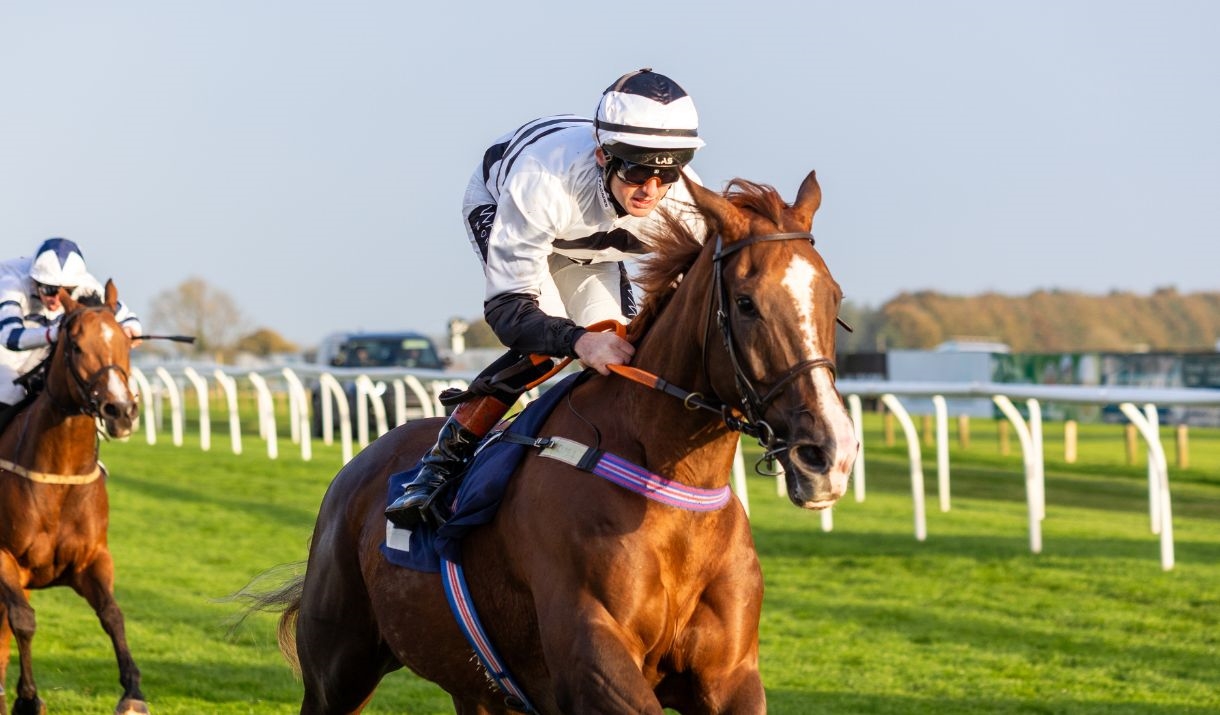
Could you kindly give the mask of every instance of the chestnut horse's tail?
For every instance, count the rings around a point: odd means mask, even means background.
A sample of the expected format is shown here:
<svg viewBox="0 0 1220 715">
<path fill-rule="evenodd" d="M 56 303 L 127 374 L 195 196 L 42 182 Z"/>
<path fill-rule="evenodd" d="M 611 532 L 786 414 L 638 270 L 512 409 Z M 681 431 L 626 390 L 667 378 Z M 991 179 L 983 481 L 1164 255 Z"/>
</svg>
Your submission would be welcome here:
<svg viewBox="0 0 1220 715">
<path fill-rule="evenodd" d="M 272 595 L 279 599 L 283 606 L 277 631 L 277 638 L 280 651 L 296 675 L 300 677 L 301 671 L 299 658 L 296 648 L 296 625 L 300 610 L 304 580 L 303 574 L 290 582 L 276 593 Z"/>
<path fill-rule="evenodd" d="M 251 614 L 257 612 L 281 613 L 277 633 L 278 646 L 283 656 L 297 676 L 301 675 L 300 663 L 296 648 L 296 623 L 300 612 L 305 574 L 301 572 L 290 577 L 280 586 L 268 591 L 260 591 L 256 585 L 274 575 L 282 575 L 282 569 L 289 568 L 299 570 L 300 564 L 291 564 L 272 569 L 258 577 L 233 597 L 247 602 L 247 606 L 230 631 L 234 630 Z"/>
</svg>

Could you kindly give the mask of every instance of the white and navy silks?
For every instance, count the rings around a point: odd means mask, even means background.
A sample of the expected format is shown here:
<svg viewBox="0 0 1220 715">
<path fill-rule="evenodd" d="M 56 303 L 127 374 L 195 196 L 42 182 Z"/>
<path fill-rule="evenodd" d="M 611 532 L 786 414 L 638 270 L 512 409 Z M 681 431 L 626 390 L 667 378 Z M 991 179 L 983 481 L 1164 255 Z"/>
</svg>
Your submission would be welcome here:
<svg viewBox="0 0 1220 715">
<path fill-rule="evenodd" d="M 31 370 L 47 357 L 56 331 L 48 329 L 57 324 L 63 313 L 62 308 L 53 312 L 47 310 L 37 293 L 35 281 L 29 276 L 33 257 L 21 257 L 0 263 L 0 403 L 14 404 L 24 397 L 24 389 L 12 381 Z M 88 295 L 104 297 L 104 287 L 91 275 L 86 273 L 71 294 L 75 300 Z M 130 328 L 138 335 L 142 330 L 138 317 L 120 302 L 115 318 L 125 328 Z"/>
<path fill-rule="evenodd" d="M 649 252 L 649 233 L 659 227 L 664 211 L 689 223 L 695 236 L 703 236 L 703 221 L 682 181 L 671 185 L 656 209 L 646 217 L 630 217 L 610 194 L 595 156 L 596 145 L 591 121 L 571 114 L 540 118 L 495 141 L 472 176 L 464 198 L 463 211 L 468 238 L 483 263 L 486 278 L 485 319 L 502 343 L 520 353 L 575 357 L 574 344 L 587 325 L 611 319 L 626 323 L 636 312 L 629 279 L 623 261 Z M 699 181 L 691 168 L 684 169 L 689 178 Z"/>
</svg>

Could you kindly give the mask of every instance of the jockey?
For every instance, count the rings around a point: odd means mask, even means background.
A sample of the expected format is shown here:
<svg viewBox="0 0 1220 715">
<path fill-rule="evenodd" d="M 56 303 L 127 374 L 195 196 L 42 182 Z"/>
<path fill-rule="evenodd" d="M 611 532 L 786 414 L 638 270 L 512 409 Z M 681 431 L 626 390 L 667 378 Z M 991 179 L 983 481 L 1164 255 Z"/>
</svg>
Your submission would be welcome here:
<svg viewBox="0 0 1220 715">
<path fill-rule="evenodd" d="M 76 300 L 89 296 L 104 297 L 104 287 L 88 271 L 79 247 L 73 241 L 62 238 L 49 238 L 40 245 L 33 257 L 22 257 L 0 262 L 0 409 L 19 402 L 25 395 L 24 387 L 13 382 L 39 365 L 47 356 L 58 335 L 59 319 L 64 313 L 58 291 L 62 287 Z M 115 317 L 129 337 L 135 338 L 143 332 L 137 317 L 120 301 Z"/>
<path fill-rule="evenodd" d="M 626 324 L 636 310 L 624 259 L 649 252 L 650 230 L 661 223 L 662 211 L 689 223 L 696 236 L 703 237 L 703 223 L 680 176 L 703 141 L 698 136 L 698 117 L 692 99 L 675 81 L 648 68 L 624 75 L 602 93 L 593 120 L 566 114 L 537 119 L 499 138 L 484 154 L 466 189 L 462 211 L 467 234 L 486 276 L 485 319 L 509 352 L 483 370 L 441 429 L 437 443 L 422 459 L 422 469 L 385 513 L 394 524 L 408 529 L 436 516 L 431 510 L 431 498 L 450 477 L 460 474 L 482 437 L 498 423 L 531 381 L 546 373 L 554 363 L 532 365 L 528 354 L 575 358 L 604 375 L 610 365 L 629 363 L 635 347 L 611 332 L 589 332 L 582 327 L 610 319 Z M 687 167 L 687 177 L 698 182 L 698 177 Z"/>
</svg>

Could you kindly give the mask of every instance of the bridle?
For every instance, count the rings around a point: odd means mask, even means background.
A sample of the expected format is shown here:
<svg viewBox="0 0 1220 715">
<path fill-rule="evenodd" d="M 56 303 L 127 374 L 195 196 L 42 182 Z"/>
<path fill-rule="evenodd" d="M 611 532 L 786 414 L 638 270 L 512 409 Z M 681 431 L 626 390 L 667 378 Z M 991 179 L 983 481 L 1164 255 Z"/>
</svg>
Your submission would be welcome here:
<svg viewBox="0 0 1220 715">
<path fill-rule="evenodd" d="M 767 241 L 808 240 L 812 245 L 814 238 L 810 232 L 786 232 L 748 237 L 724 247 L 721 236 L 717 236 L 716 249 L 712 259 L 714 276 L 713 295 L 716 304 L 709 310 L 703 341 L 704 373 L 710 375 L 708 346 L 714 315 L 733 369 L 736 387 L 741 398 L 741 408 L 708 399 L 700 393 L 686 390 L 644 370 L 626 365 L 607 365 L 609 371 L 682 400 L 688 410 L 701 409 L 717 413 L 729 429 L 754 437 L 765 451 L 756 468 L 759 473 L 773 475 L 777 473 L 774 464 L 775 457 L 788 449 L 787 443 L 777 437 L 773 429 L 763 418 L 770 405 L 784 387 L 803 374 L 821 368 L 829 370 L 833 378 L 837 375 L 833 358 L 822 356 L 804 360 L 790 368 L 761 397 L 755 381 L 745 372 L 738 354 L 731 324 L 728 318 L 728 290 L 723 280 L 724 258 L 753 244 Z M 621 325 L 608 321 L 588 328 L 591 330 L 608 329 L 621 330 Z M 847 327 L 839 318 L 837 322 Z"/>
<path fill-rule="evenodd" d="M 124 384 L 129 384 L 129 375 L 125 369 L 114 363 L 105 364 L 86 378 L 80 376 L 74 356 L 77 352 L 73 349 L 77 344 L 71 337 L 70 330 L 71 324 L 78 320 L 83 311 L 100 311 L 108 308 L 90 306 L 81 308 L 64 316 L 60 331 L 60 350 L 64 351 L 65 368 L 71 379 L 71 386 L 76 389 L 77 402 L 65 411 L 89 415 L 95 418 L 102 419 L 101 406 L 98 398 L 101 392 L 95 388 L 112 371 L 117 371 Z M 62 405 L 57 405 L 60 409 L 64 409 Z"/>
<path fill-rule="evenodd" d="M 783 232 L 748 237 L 725 246 L 721 235 L 717 234 L 715 250 L 712 258 L 714 282 L 713 293 L 716 303 L 708 318 L 705 328 L 703 351 L 707 373 L 708 348 L 712 313 L 714 313 L 733 370 L 735 383 L 741 399 L 744 418 L 731 422 L 726 418 L 727 425 L 757 439 L 764 450 L 763 459 L 772 471 L 775 457 L 787 449 L 787 443 L 775 436 L 774 430 L 764 419 L 765 413 L 784 387 L 802 375 L 819 368 L 829 369 L 833 380 L 837 373 L 833 357 L 821 356 L 805 360 L 789 368 L 761 397 L 755 380 L 746 373 L 741 361 L 728 312 L 729 294 L 723 276 L 725 268 L 724 259 L 741 250 L 758 243 L 774 241 L 807 240 L 813 245 L 815 237 L 809 232 Z"/>
</svg>

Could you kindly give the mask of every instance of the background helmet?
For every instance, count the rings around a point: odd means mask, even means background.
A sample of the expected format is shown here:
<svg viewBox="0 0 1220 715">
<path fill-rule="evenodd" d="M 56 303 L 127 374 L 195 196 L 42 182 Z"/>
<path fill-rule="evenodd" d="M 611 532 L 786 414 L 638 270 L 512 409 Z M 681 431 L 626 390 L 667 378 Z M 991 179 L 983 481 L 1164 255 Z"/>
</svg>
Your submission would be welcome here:
<svg viewBox="0 0 1220 715">
<path fill-rule="evenodd" d="M 50 238 L 43 242 L 37 250 L 29 273 L 33 280 L 46 285 L 75 287 L 80 285 L 86 281 L 87 271 L 83 257 L 79 248 L 73 241 L 62 238 Z"/>
<path fill-rule="evenodd" d="M 622 76 L 604 91 L 599 102 L 594 122 L 594 133 L 597 142 L 610 156 L 634 163 L 660 167 L 685 165 L 705 142 L 698 137 L 698 116 L 693 101 L 681 86 L 668 77 L 646 68 Z"/>
</svg>

